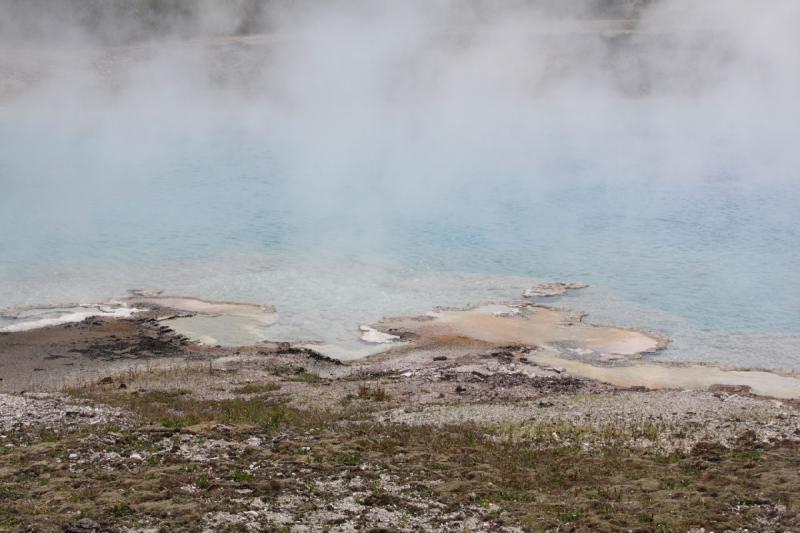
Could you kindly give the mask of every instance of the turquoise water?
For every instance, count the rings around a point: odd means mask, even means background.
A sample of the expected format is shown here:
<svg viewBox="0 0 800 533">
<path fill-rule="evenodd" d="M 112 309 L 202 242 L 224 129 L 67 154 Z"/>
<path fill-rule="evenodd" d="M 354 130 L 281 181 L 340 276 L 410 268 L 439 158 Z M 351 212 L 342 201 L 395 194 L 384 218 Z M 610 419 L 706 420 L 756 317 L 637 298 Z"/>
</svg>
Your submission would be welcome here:
<svg viewBox="0 0 800 533">
<path fill-rule="evenodd" d="M 191 296 L 276 304 L 282 320 L 266 336 L 344 342 L 356 338 L 357 327 L 386 315 L 425 311 L 436 305 L 462 305 L 480 300 L 516 298 L 534 280 L 548 279 L 589 282 L 593 287 L 560 302 L 591 311 L 590 320 L 649 328 L 668 334 L 675 342 L 660 358 L 724 361 L 739 365 L 800 368 L 800 197 L 795 178 L 750 175 L 770 150 L 747 154 L 723 153 L 717 166 L 667 167 L 645 147 L 634 156 L 619 154 L 617 145 L 551 140 L 527 152 L 482 141 L 478 152 L 434 142 L 435 151 L 386 141 L 363 145 L 343 159 L 341 145 L 331 146 L 332 137 L 310 139 L 319 147 L 297 154 L 298 140 L 243 128 L 217 127 L 189 135 L 178 129 L 142 133 L 134 128 L 46 128 L 41 122 L 6 119 L 0 123 L 0 307 L 103 301 L 142 285 Z"/>
</svg>

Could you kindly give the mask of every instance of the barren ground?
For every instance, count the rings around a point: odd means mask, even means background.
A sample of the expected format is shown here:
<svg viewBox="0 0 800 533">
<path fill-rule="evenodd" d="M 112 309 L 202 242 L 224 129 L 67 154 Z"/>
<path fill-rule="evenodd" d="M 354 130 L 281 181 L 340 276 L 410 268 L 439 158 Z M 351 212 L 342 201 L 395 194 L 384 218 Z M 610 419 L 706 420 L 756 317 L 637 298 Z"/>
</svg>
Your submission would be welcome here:
<svg viewBox="0 0 800 533">
<path fill-rule="evenodd" d="M 745 388 L 723 387 L 695 391 L 627 389 L 575 377 L 526 359 L 524 348 L 443 339 L 348 365 L 337 364 L 308 350 L 270 344 L 242 349 L 205 348 L 189 343 L 149 317 L 132 320 L 92 320 L 76 325 L 0 336 L 0 353 L 6 394 L 0 394 L 0 531 L 538 531 L 542 530 L 645 531 L 794 531 L 800 529 L 800 413 L 796 402 L 753 396 Z"/>
</svg>

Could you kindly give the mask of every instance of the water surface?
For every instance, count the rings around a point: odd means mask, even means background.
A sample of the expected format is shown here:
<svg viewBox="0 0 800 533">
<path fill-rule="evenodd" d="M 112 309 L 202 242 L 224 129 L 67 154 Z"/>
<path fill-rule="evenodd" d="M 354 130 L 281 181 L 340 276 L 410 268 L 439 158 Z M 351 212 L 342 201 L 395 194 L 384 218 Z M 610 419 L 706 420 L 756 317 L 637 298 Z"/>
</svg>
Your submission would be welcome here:
<svg viewBox="0 0 800 533">
<path fill-rule="evenodd" d="M 753 158 L 769 156 L 769 150 L 721 159 L 717 168 L 665 169 L 644 143 L 635 157 L 609 161 L 601 137 L 553 137 L 527 154 L 520 147 L 481 143 L 479 153 L 448 165 L 441 163 L 461 152 L 432 157 L 429 147 L 401 146 L 389 153 L 390 137 L 343 160 L 341 146 L 317 140 L 320 152 L 298 161 L 296 139 L 230 126 L 204 129 L 197 134 L 169 127 L 157 135 L 138 136 L 135 128 L 49 128 L 39 120 L 19 120 L 10 115 L 0 122 L 0 308 L 29 305 L 101 302 L 144 286 L 174 294 L 276 305 L 281 319 L 264 334 L 269 338 L 357 343 L 358 326 L 388 315 L 425 312 L 432 307 L 519 298 L 522 290 L 537 279 L 584 281 L 593 287 L 558 302 L 591 311 L 590 320 L 653 329 L 675 340 L 661 358 L 722 361 L 738 365 L 800 368 L 800 233 L 797 229 L 800 192 L 789 180 L 772 180 L 767 186 L 736 169 L 753 170 Z M 437 141 L 432 145 L 444 150 L 449 142 Z"/>
</svg>

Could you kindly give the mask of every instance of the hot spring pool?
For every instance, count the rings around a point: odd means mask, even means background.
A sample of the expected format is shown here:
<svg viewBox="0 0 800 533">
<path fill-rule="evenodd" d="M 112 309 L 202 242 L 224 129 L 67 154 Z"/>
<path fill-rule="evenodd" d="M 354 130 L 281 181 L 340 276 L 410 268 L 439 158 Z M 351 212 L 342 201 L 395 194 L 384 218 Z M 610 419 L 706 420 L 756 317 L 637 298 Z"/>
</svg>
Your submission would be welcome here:
<svg viewBox="0 0 800 533">
<path fill-rule="evenodd" d="M 642 158 L 609 165 L 598 147 L 551 141 L 535 165 L 504 148 L 486 147 L 476 160 L 444 168 L 423 149 L 382 153 L 383 146 L 365 147 L 355 167 L 334 157 L 341 150 L 310 152 L 304 160 L 284 157 L 294 146 L 278 136 L 264 137 L 243 130 L 225 129 L 194 136 L 175 130 L 140 139 L 128 132 L 48 130 L 39 123 L 0 122 L 0 171 L 3 181 L 0 212 L 0 308 L 105 301 L 139 287 L 162 289 L 169 294 L 276 305 L 280 319 L 263 334 L 273 340 L 320 340 L 358 349 L 358 327 L 389 315 L 424 313 L 433 307 L 515 299 L 537 279 L 583 281 L 592 286 L 553 302 L 590 311 L 589 321 L 639 327 L 664 333 L 674 341 L 658 359 L 718 361 L 739 366 L 800 368 L 800 232 L 797 228 L 800 191 L 788 183 L 763 187 L 737 172 L 735 154 L 715 171 L 665 177 L 663 168 L 645 166 Z"/>
</svg>

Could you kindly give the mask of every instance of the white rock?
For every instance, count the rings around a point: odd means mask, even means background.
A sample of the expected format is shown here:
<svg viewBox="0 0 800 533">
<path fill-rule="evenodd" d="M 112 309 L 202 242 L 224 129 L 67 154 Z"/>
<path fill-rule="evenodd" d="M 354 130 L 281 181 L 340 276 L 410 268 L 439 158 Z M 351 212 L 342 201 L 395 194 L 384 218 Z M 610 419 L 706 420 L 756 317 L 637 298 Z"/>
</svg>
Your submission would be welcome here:
<svg viewBox="0 0 800 533">
<path fill-rule="evenodd" d="M 259 438 L 254 436 L 249 438 L 245 441 L 245 444 L 249 446 L 257 447 L 261 446 L 262 442 L 263 441 Z"/>
<path fill-rule="evenodd" d="M 538 297 L 549 297 L 563 295 L 569 290 L 581 289 L 589 286 L 583 283 L 575 283 L 553 282 L 551 283 L 541 283 L 523 291 L 523 296 L 527 298 Z"/>
<path fill-rule="evenodd" d="M 399 338 L 398 336 L 382 332 L 363 324 L 359 329 L 362 331 L 361 340 L 371 343 L 384 344 L 393 342 Z"/>
</svg>

